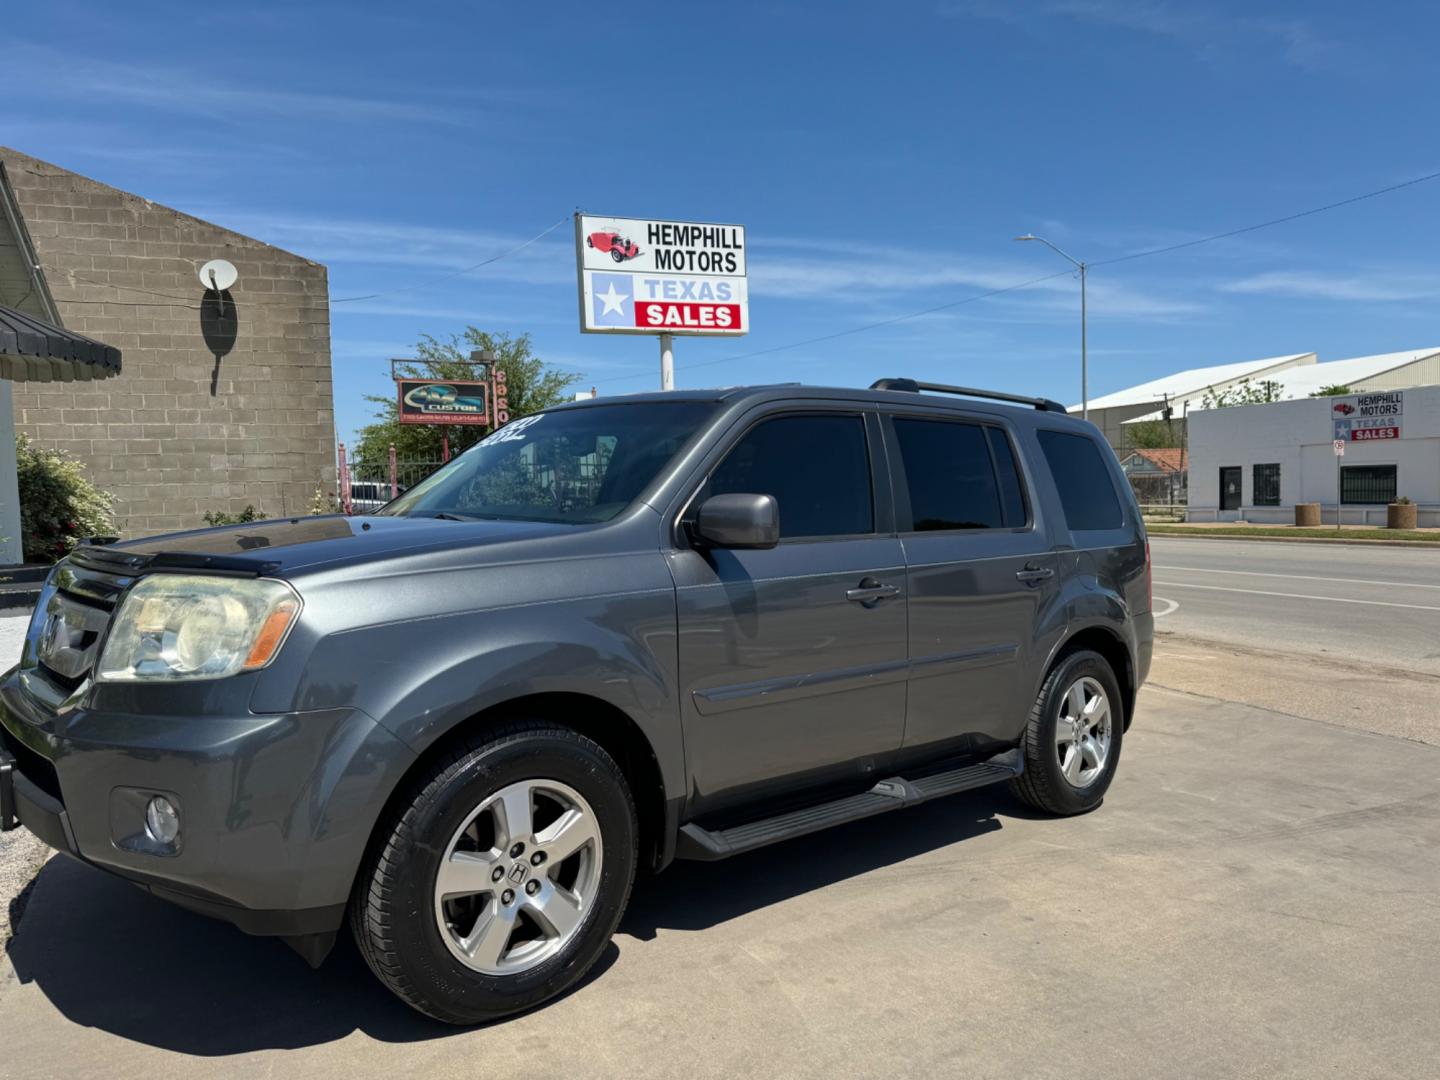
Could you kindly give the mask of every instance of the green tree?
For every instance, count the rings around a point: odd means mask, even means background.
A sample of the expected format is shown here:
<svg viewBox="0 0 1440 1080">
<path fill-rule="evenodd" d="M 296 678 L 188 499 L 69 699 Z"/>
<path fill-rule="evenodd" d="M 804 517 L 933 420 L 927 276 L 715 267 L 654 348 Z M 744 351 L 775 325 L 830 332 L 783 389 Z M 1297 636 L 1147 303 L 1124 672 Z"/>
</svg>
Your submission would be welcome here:
<svg viewBox="0 0 1440 1080">
<path fill-rule="evenodd" d="M 475 369 L 468 359 L 472 351 L 493 351 L 499 367 L 505 372 L 509 413 L 512 420 L 564 401 L 566 390 L 579 376 L 552 368 L 534 354 L 530 335 L 493 335 L 470 325 L 462 335 L 453 335 L 445 342 L 426 334 L 417 345 L 417 364 L 396 365 L 398 372 L 406 377 L 454 379 L 459 380 L 474 378 Z M 447 436 L 452 455 L 466 449 L 489 433 L 490 428 L 478 425 L 427 425 L 399 424 L 397 399 L 392 396 L 367 395 L 367 400 L 376 406 L 374 422 L 363 427 L 351 459 L 377 463 L 388 460 L 389 445 L 394 444 L 399 458 L 441 458 L 442 439 Z"/>
<path fill-rule="evenodd" d="M 1128 446 L 1132 449 L 1161 449 L 1172 448 L 1177 445 L 1177 437 L 1170 424 L 1163 420 L 1147 420 L 1124 425 Z"/>
<path fill-rule="evenodd" d="M 1255 384 L 1248 378 L 1244 378 L 1234 385 L 1217 391 L 1212 387 L 1208 388 L 1202 400 L 1202 407 L 1208 409 L 1275 402 L 1281 400 L 1282 386 L 1279 382 L 1272 380 L 1264 380 Z"/>
<path fill-rule="evenodd" d="M 1335 384 L 1322 387 L 1308 395 L 1313 398 L 1329 396 L 1347 396 L 1355 393 L 1349 386 L 1341 384 Z"/>
</svg>

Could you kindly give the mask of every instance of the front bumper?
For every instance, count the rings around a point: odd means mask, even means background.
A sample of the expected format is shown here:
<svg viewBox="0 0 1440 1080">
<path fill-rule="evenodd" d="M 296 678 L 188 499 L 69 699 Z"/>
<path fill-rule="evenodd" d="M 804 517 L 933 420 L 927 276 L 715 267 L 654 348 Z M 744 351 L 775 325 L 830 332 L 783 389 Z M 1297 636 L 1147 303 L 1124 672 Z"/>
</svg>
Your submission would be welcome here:
<svg viewBox="0 0 1440 1080">
<path fill-rule="evenodd" d="M 0 686 L 0 825 L 25 827 L 50 846 L 131 881 L 174 903 L 233 923 L 251 934 L 291 936 L 325 933 L 339 928 L 356 871 L 384 803 L 415 755 L 365 713 L 352 709 L 260 715 L 179 717 L 105 713 L 75 709 L 62 716 L 47 711 L 28 696 L 13 673 Z M 181 832 L 174 851 L 158 854 L 144 836 L 143 806 L 153 794 L 163 794 L 180 809 Z"/>
</svg>

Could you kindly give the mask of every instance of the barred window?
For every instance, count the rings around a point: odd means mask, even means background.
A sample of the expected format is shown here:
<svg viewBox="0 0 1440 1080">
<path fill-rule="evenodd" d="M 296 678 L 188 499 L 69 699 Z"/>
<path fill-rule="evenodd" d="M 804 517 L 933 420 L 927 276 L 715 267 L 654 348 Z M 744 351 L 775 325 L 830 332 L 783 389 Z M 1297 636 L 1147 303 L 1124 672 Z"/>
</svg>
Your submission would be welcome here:
<svg viewBox="0 0 1440 1080">
<path fill-rule="evenodd" d="M 1253 465 L 1253 506 L 1280 506 L 1280 466 L 1277 462 Z"/>
<path fill-rule="evenodd" d="M 1397 467 L 1393 465 L 1359 465 L 1355 466 L 1343 466 L 1341 470 L 1341 499 L 1343 504 L 1387 504 L 1394 501 L 1397 491 Z"/>
</svg>

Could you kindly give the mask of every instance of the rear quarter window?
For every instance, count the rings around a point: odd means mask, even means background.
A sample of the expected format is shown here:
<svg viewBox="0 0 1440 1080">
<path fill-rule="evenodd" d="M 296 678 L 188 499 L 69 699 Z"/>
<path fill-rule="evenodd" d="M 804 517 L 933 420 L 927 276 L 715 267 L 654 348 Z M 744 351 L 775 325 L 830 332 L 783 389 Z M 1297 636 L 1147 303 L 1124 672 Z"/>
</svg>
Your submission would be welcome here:
<svg viewBox="0 0 1440 1080">
<path fill-rule="evenodd" d="M 1111 530 L 1124 526 L 1123 510 L 1103 449 L 1091 437 L 1053 430 L 1039 430 L 1037 436 L 1056 486 L 1069 529 L 1073 532 Z"/>
</svg>

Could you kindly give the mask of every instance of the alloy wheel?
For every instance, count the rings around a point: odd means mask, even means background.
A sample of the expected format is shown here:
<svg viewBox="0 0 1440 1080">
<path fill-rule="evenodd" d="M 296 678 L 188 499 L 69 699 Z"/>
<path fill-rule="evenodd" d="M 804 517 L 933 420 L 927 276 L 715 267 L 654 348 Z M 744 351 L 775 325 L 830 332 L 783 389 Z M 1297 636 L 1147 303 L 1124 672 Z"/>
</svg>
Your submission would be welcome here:
<svg viewBox="0 0 1440 1080">
<path fill-rule="evenodd" d="M 604 850 L 597 820 L 588 802 L 573 788 L 556 780 L 529 779 L 507 785 L 482 802 L 450 839 L 434 885 L 434 901 L 436 922 L 449 951 L 465 966 L 488 975 L 512 975 L 530 970 L 561 951 L 576 936 L 598 893 Z"/>
<path fill-rule="evenodd" d="M 1055 744 L 1057 760 L 1062 774 L 1071 787 L 1084 788 L 1102 774 L 1108 761 L 1112 738 L 1111 706 L 1105 690 L 1096 679 L 1086 676 L 1074 682 L 1062 697 L 1055 728 Z"/>
</svg>

